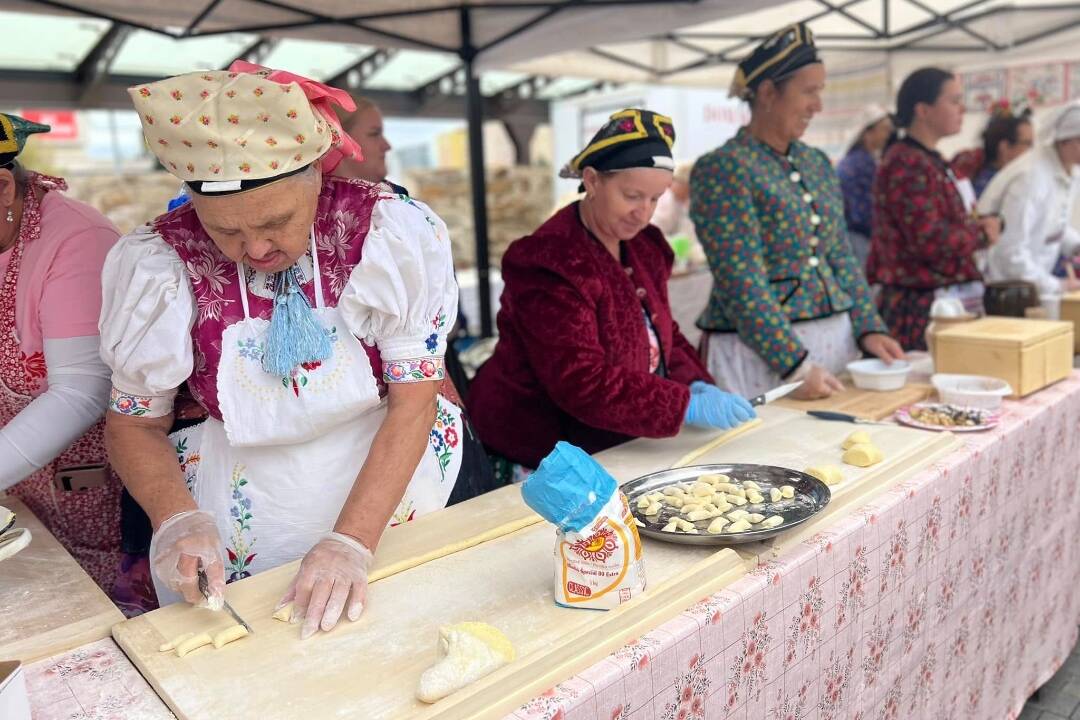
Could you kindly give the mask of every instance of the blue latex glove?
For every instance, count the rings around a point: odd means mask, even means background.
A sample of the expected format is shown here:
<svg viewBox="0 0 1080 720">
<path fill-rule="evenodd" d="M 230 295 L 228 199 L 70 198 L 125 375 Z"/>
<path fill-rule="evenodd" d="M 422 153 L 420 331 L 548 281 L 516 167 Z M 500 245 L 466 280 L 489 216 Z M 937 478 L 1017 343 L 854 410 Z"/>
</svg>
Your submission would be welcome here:
<svg viewBox="0 0 1080 720">
<path fill-rule="evenodd" d="M 686 413 L 685 423 L 703 427 L 713 427 L 728 430 L 757 416 L 755 411 L 748 401 L 740 396 L 722 391 L 717 387 L 701 381 L 696 381 L 690 385 L 691 397 Z"/>
</svg>

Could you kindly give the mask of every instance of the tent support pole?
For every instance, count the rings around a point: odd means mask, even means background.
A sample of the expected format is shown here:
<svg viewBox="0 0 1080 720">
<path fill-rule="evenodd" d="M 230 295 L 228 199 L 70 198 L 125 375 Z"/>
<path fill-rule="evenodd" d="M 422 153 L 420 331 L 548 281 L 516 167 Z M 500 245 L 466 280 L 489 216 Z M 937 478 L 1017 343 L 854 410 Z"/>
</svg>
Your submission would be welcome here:
<svg viewBox="0 0 1080 720">
<path fill-rule="evenodd" d="M 464 62 L 470 177 L 473 211 L 476 261 L 480 314 L 481 337 L 485 338 L 493 336 L 486 196 L 486 183 L 483 140 L 483 99 L 480 89 L 479 78 L 475 71 L 474 62 L 477 52 L 472 39 L 470 9 L 462 8 L 460 12 L 461 42 L 461 57 Z"/>
</svg>

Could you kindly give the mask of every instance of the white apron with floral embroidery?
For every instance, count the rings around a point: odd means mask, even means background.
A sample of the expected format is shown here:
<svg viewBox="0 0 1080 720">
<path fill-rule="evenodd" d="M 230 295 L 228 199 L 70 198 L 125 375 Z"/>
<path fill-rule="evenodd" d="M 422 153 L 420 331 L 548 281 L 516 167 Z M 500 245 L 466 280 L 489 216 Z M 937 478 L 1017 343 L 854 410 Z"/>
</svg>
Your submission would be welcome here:
<svg viewBox="0 0 1080 720">
<path fill-rule="evenodd" d="M 387 401 L 381 400 L 368 357 L 359 341 L 350 333 L 337 309 L 324 307 L 317 255 L 313 250 L 316 304 L 314 313 L 332 339 L 333 357 L 304 365 L 285 379 L 263 372 L 260 360 L 270 322 L 249 316 L 246 274 L 237 267 L 245 319 L 228 326 L 223 334 L 217 385 L 222 422 L 212 417 L 200 425 L 172 434 L 171 438 L 198 507 L 214 514 L 226 549 L 225 576 L 230 582 L 299 559 L 334 525 L 387 413 Z M 445 507 L 454 486 L 462 459 L 461 410 L 440 396 L 429 444 L 389 524 L 394 525 Z M 154 580 L 163 604 L 180 599 Z"/>
</svg>

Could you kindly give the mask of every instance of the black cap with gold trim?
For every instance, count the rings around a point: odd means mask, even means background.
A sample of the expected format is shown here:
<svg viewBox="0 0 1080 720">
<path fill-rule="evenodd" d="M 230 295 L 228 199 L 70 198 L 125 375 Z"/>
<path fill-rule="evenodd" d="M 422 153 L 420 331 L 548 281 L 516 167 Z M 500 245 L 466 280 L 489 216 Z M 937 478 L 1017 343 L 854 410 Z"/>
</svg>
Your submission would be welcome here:
<svg viewBox="0 0 1080 720">
<path fill-rule="evenodd" d="M 24 148 L 27 137 L 32 134 L 50 132 L 50 126 L 29 121 L 16 115 L 0 113 L 0 169 L 8 169 L 12 167 L 17 156 Z"/>
<path fill-rule="evenodd" d="M 659 168 L 673 170 L 675 166 L 672 156 L 672 149 L 675 139 L 675 131 L 670 118 L 645 109 L 625 109 L 611 115 L 608 121 L 595 135 L 586 147 L 560 171 L 560 178 L 580 178 L 584 169 L 590 166 L 601 172 L 635 168 Z"/>
<path fill-rule="evenodd" d="M 775 32 L 763 41 L 749 56 L 739 63 L 729 92 L 729 96 L 744 99 L 750 99 L 758 85 L 766 79 L 777 80 L 787 77 L 806 65 L 821 62 L 814 44 L 813 33 L 805 23 L 795 23 Z"/>
</svg>

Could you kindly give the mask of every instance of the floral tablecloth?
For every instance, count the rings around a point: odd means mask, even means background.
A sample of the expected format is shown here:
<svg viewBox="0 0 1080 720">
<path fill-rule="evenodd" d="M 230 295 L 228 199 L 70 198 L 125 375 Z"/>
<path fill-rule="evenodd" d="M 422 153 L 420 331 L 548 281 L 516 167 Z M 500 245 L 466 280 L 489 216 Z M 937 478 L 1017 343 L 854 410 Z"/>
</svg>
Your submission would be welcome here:
<svg viewBox="0 0 1080 720">
<path fill-rule="evenodd" d="M 643 720 L 734 719 L 743 720 L 1003 720 L 1016 718 L 1028 696 L 1058 669 L 1077 641 L 1080 618 L 1080 373 L 1023 401 L 1007 402 L 1001 426 L 990 432 L 960 436 L 964 446 L 778 559 L 761 566 L 741 580 L 514 712 L 507 720 Z"/>
<path fill-rule="evenodd" d="M 1080 597 L 1080 372 L 1025 400 L 1006 403 L 1001 425 L 991 432 L 963 435 L 961 448 L 790 551 L 512 713 L 506 720 L 691 720 L 907 720 L 1015 720 L 1027 697 L 1056 671 L 1078 640 Z M 102 719 L 155 720 L 172 716 L 111 640 L 104 640 L 30 666 L 26 677 L 36 720 Z"/>
</svg>

